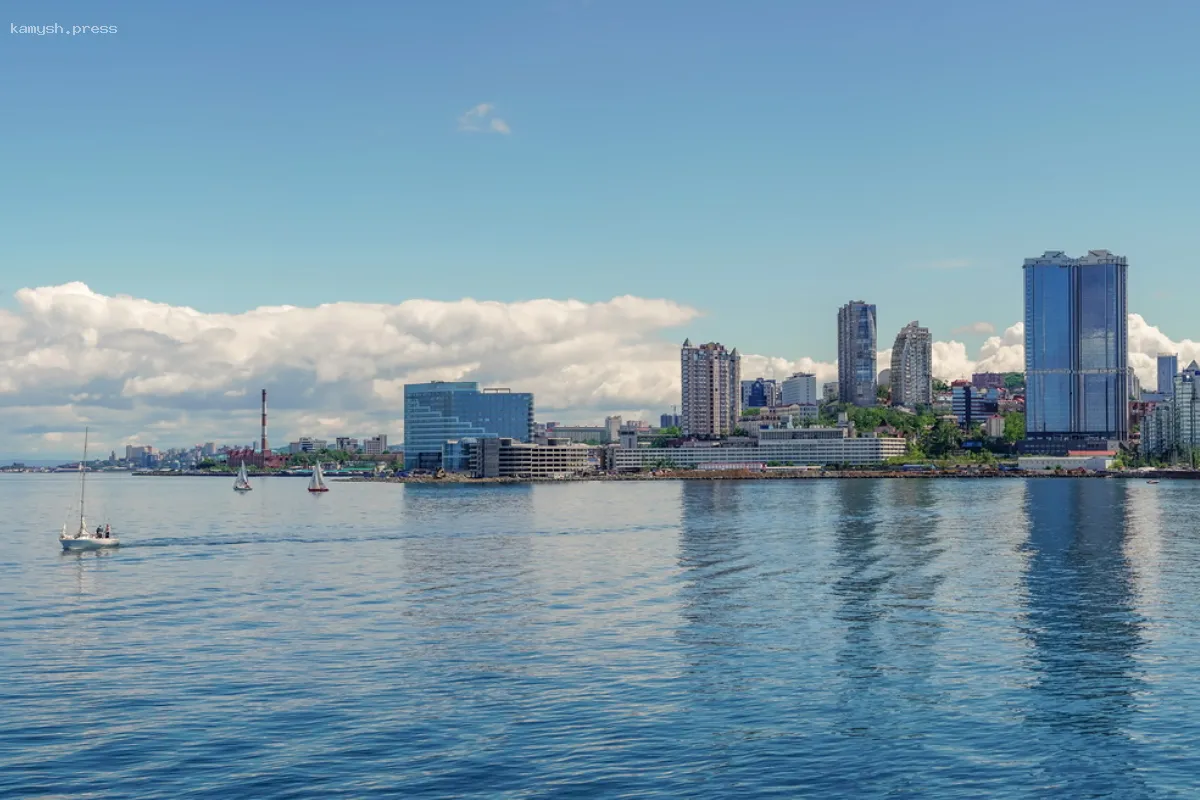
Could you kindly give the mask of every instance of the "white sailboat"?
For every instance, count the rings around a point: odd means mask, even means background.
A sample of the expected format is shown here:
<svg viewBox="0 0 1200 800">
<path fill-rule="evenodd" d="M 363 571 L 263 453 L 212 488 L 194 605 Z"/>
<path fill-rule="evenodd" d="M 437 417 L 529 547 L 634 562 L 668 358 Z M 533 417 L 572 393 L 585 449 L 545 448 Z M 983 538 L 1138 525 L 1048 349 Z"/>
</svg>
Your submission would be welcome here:
<svg viewBox="0 0 1200 800">
<path fill-rule="evenodd" d="M 323 479 L 323 474 L 319 460 L 315 462 L 308 489 L 309 492 L 314 493 L 328 492 L 328 489 Z"/>
<path fill-rule="evenodd" d="M 85 429 L 84 455 L 79 465 L 80 479 L 80 509 L 78 529 L 72 534 L 68 533 L 67 527 L 64 523 L 60 536 L 60 541 L 64 551 L 73 551 L 94 550 L 119 546 L 119 539 L 111 535 L 111 531 L 107 525 L 93 532 L 89 531 L 85 517 L 85 510 L 86 470 L 88 430 Z"/>
<path fill-rule="evenodd" d="M 250 491 L 252 488 L 248 481 L 248 478 L 244 461 L 242 461 L 233 487 L 235 491 L 242 492 Z"/>
</svg>

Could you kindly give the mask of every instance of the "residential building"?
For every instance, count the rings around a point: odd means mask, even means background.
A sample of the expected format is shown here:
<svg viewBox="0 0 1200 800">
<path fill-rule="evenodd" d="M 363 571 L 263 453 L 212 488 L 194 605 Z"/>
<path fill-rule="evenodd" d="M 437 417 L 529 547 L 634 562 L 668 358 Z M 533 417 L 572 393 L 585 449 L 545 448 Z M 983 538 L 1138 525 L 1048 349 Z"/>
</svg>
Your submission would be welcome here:
<svg viewBox="0 0 1200 800">
<path fill-rule="evenodd" d="M 867 407 L 876 405 L 877 379 L 877 362 L 876 305 L 853 300 L 838 311 L 838 397 L 841 402 Z"/>
<path fill-rule="evenodd" d="M 1158 403 L 1144 417 L 1142 425 L 1142 449 L 1148 455 L 1185 461 L 1194 465 L 1200 454 L 1200 365 L 1194 360 L 1175 377 L 1172 392 L 1165 402 Z"/>
<path fill-rule="evenodd" d="M 987 372 L 989 373 L 973 373 L 970 383 L 977 388 L 986 389 L 1003 389 L 1006 385 L 1004 373 Z"/>
<path fill-rule="evenodd" d="M 694 346 L 686 339 L 681 349 L 682 406 L 682 432 L 688 436 L 715 437 L 730 435 L 737 426 L 741 409 L 741 395 L 740 356 L 736 348 L 729 352 L 719 342 Z"/>
<path fill-rule="evenodd" d="M 1091 250 L 1085 257 L 1073 258 L 1058 250 L 1024 262 L 1026 390 L 1025 396 L 1027 440 L 1022 444 L 1022 452 L 1062 456 L 1067 450 L 1098 449 L 1095 443 L 1127 440 L 1129 431 L 1128 349 L 1126 285 L 1127 259 L 1104 250 Z"/>
<path fill-rule="evenodd" d="M 477 382 L 452 382 L 437 381 L 429 383 L 405 385 L 404 428 L 404 460 L 406 469 L 467 468 L 460 456 L 453 464 L 443 464 L 443 449 L 447 442 L 467 438 L 510 438 L 516 441 L 531 441 L 534 429 L 534 396 L 530 393 L 511 392 L 507 389 L 487 389 L 480 391 Z"/>
<path fill-rule="evenodd" d="M 1129 402 L 1140 402 L 1141 392 L 1141 387 L 1140 380 L 1137 376 L 1133 366 L 1127 367 L 1128 377 L 1127 383 Z"/>
<path fill-rule="evenodd" d="M 839 384 L 836 380 L 832 382 L 827 382 L 822 385 L 822 395 L 825 402 L 837 402 L 839 398 Z"/>
<path fill-rule="evenodd" d="M 622 419 L 619 415 L 606 417 L 604 426 L 605 432 L 600 441 L 605 444 L 617 442 L 619 439 L 620 430 L 622 425 Z"/>
<path fill-rule="evenodd" d="M 499 438 L 467 439 L 463 441 L 470 465 L 469 470 L 476 478 L 501 477 L 536 479 L 553 479 L 578 475 L 595 470 L 591 455 L 593 448 L 564 439 L 550 437 L 545 444 L 522 442 L 506 437 Z"/>
<path fill-rule="evenodd" d="M 789 404 L 761 410 L 757 415 L 743 417 L 739 424 L 748 436 L 757 436 L 763 429 L 796 428 L 810 420 L 816 419 L 819 415 L 819 407 L 814 404 Z"/>
<path fill-rule="evenodd" d="M 378 434 L 366 440 L 364 440 L 362 449 L 365 455 L 370 456 L 377 456 L 386 454 L 389 452 L 386 434 Z"/>
<path fill-rule="evenodd" d="M 1003 438 L 1005 431 L 1005 419 L 1002 415 L 996 414 L 989 415 L 985 422 L 985 435 L 991 438 Z"/>
<path fill-rule="evenodd" d="M 766 379 L 761 377 L 753 380 L 741 380 L 741 402 L 742 408 L 766 408 L 775 406 L 779 404 L 779 387 L 774 379 Z"/>
<path fill-rule="evenodd" d="M 1174 379 L 1179 372 L 1177 354 L 1160 354 L 1157 358 L 1157 393 L 1170 396 L 1174 389 Z"/>
<path fill-rule="evenodd" d="M 929 329 L 919 325 L 918 321 L 913 321 L 903 328 L 896 337 L 892 352 L 890 375 L 891 404 L 895 406 L 915 407 L 932 405 L 932 340 Z"/>
<path fill-rule="evenodd" d="M 810 406 L 816 406 L 820 403 L 817 394 L 816 374 L 808 373 L 796 373 L 784 380 L 781 385 L 781 404 L 785 406 L 795 405 Z"/>
<path fill-rule="evenodd" d="M 660 428 L 677 428 L 681 427 L 682 419 L 680 415 L 676 414 L 664 414 L 660 416 Z"/>
</svg>

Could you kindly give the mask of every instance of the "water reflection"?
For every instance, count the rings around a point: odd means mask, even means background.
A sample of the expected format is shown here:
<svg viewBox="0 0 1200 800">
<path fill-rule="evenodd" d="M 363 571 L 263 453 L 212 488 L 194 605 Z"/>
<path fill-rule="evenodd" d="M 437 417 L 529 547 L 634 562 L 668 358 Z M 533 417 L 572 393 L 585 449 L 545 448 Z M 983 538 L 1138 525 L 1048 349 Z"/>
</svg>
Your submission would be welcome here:
<svg viewBox="0 0 1200 800">
<path fill-rule="evenodd" d="M 1042 479 L 1026 481 L 1026 511 L 1029 522 L 1029 560 L 1025 581 L 1028 610 L 1027 636 L 1032 645 L 1032 670 L 1036 676 L 1027 705 L 1027 721 L 1053 738 L 1054 747 L 1047 750 L 1048 768 L 1060 774 L 1080 792 L 1121 787 L 1120 796 L 1138 795 L 1141 782 L 1134 771 L 1122 768 L 1137 759 L 1136 745 L 1126 732 L 1137 709 L 1136 695 L 1147 688 L 1134 654 L 1143 646 L 1142 619 L 1135 609 L 1136 584 L 1125 552 L 1127 487 L 1124 481 L 1087 479 L 1073 480 Z M 1105 760 L 1104 774 L 1098 773 L 1094 749 L 1099 746 L 1118 750 Z M 1085 764 L 1078 753 L 1092 751 Z"/>
</svg>

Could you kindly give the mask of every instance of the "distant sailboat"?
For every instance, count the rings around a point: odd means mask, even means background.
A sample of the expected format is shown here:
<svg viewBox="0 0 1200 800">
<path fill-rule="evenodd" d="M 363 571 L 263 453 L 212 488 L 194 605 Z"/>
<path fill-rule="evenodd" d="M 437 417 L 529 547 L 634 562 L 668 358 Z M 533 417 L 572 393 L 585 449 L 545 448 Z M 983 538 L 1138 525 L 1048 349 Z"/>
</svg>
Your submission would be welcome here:
<svg viewBox="0 0 1200 800">
<path fill-rule="evenodd" d="M 252 488 L 248 481 L 248 478 L 244 461 L 242 461 L 233 487 L 235 491 L 242 492 L 250 491 Z"/>
<path fill-rule="evenodd" d="M 87 456 L 88 429 L 85 428 L 84 454 L 79 464 L 80 480 L 80 508 L 78 529 L 72 534 L 68 534 L 67 527 L 64 523 L 59 539 L 64 551 L 71 551 L 94 550 L 119 546 L 119 540 L 115 537 L 111 536 L 111 532 L 107 525 L 102 529 L 98 527 L 95 533 L 89 531 L 85 517 L 86 462 Z"/>
<path fill-rule="evenodd" d="M 314 493 L 327 492 L 328 489 L 324 482 L 322 469 L 319 461 L 317 461 L 314 466 L 308 489 L 309 492 Z"/>
</svg>

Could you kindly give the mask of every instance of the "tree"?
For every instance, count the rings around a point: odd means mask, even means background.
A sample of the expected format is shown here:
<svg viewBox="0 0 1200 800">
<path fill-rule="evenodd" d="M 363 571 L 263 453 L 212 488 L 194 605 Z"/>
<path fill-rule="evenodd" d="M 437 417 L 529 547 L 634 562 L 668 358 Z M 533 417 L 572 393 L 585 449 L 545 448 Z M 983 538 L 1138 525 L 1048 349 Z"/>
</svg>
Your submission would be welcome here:
<svg viewBox="0 0 1200 800">
<path fill-rule="evenodd" d="M 733 431 L 731 435 L 735 437 L 746 437 L 749 435 L 747 431 L 740 427 L 736 427 Z"/>
<path fill-rule="evenodd" d="M 754 417 L 759 416 L 761 409 L 757 408 L 746 408 L 742 410 L 741 415 L 743 418 Z"/>
<path fill-rule="evenodd" d="M 1004 385 L 1006 389 L 1011 390 L 1024 387 L 1025 383 L 1025 377 L 1023 372 L 1009 372 L 1004 374 Z"/>
<path fill-rule="evenodd" d="M 950 390 L 949 384 L 943 380 L 934 378 L 932 382 L 932 387 L 934 392 L 945 392 Z"/>
<path fill-rule="evenodd" d="M 922 437 L 920 445 L 924 452 L 933 457 L 937 457 L 947 455 L 960 448 L 962 439 L 957 425 L 946 420 L 940 420 Z"/>
<path fill-rule="evenodd" d="M 1024 439 L 1026 434 L 1025 421 L 1025 415 L 1021 412 L 1010 412 L 1004 415 L 1004 433 L 1003 437 L 1005 441 L 1011 444 Z"/>
</svg>

